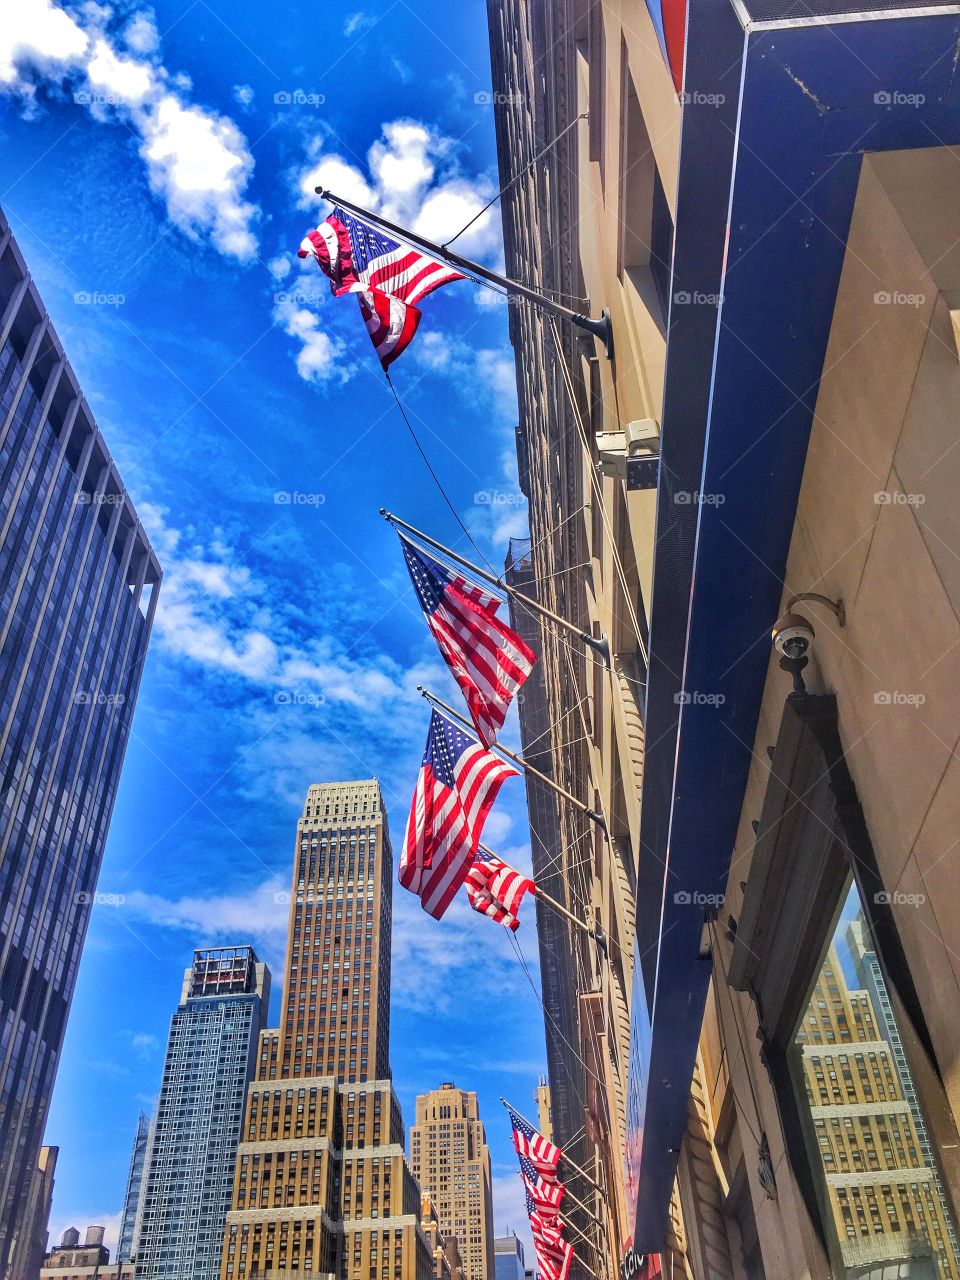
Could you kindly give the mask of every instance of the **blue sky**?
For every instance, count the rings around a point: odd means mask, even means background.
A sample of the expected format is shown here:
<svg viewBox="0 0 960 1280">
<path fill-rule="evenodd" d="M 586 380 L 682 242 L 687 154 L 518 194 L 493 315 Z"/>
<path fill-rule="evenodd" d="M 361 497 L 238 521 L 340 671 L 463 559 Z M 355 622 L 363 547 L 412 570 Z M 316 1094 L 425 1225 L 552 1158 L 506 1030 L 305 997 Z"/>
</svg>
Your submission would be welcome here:
<svg viewBox="0 0 960 1280">
<path fill-rule="evenodd" d="M 303 234 L 325 214 L 311 192 L 318 181 L 365 200 L 439 238 L 451 237 L 497 188 L 492 107 L 486 26 L 483 0 L 374 0 L 354 10 L 197 0 L 62 6 L 47 0 L 19 0 L 0 30 L 0 200 L 165 570 L 161 601 L 100 881 L 105 901 L 93 913 L 46 1136 L 61 1148 L 52 1227 L 116 1222 L 138 1110 L 156 1096 L 168 1025 L 194 945 L 251 942 L 280 974 L 287 912 L 273 897 L 288 887 L 296 819 L 310 782 L 378 775 L 399 844 L 429 716 L 415 689 L 418 681 L 457 697 L 418 612 L 393 534 L 376 513 L 384 505 L 462 550 L 467 542 L 431 481 L 395 409 L 352 299 L 332 300 L 321 274 L 294 256 Z M 478 1091 L 493 1150 L 497 1228 L 521 1225 L 521 1197 L 498 1095 L 503 1092 L 527 1112 L 544 1057 L 541 1014 L 504 931 L 460 903 L 437 925 L 396 887 L 392 1064 L 408 1123 L 415 1094 L 446 1078 Z M 509 536 L 526 529 L 512 452 L 516 405 L 504 306 L 466 281 L 431 296 L 415 343 L 394 367 L 395 382 L 452 500 L 491 563 L 502 564 Z M 489 844 L 529 866 L 522 783 L 508 782 L 487 828 Z M 493 265 L 500 255 L 497 214 L 484 216 L 457 246 Z M 537 957 L 532 918 L 518 935 L 529 961 Z"/>
</svg>

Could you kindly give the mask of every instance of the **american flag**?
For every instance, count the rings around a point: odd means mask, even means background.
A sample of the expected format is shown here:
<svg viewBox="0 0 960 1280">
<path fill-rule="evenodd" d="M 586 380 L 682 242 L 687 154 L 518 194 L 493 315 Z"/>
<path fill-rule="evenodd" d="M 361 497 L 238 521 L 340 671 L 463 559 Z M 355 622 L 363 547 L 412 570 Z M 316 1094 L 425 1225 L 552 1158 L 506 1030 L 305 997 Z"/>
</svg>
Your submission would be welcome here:
<svg viewBox="0 0 960 1280">
<path fill-rule="evenodd" d="M 462 883 L 477 852 L 483 824 L 504 780 L 519 773 L 434 709 L 431 718 L 426 747 L 412 803 L 399 865 L 399 880 L 403 886 L 420 897 L 423 909 L 439 920 Z"/>
<path fill-rule="evenodd" d="M 314 257 L 329 279 L 334 297 L 356 292 L 364 321 L 384 370 L 403 352 L 415 334 L 421 314 L 416 304 L 436 288 L 465 276 L 416 249 L 391 238 L 381 231 L 337 207 L 323 223 L 305 237 L 298 252 L 300 258 Z"/>
<path fill-rule="evenodd" d="M 501 603 L 499 599 L 446 566 L 400 532 L 401 546 L 418 599 L 432 633 L 465 698 L 479 737 L 488 746 L 494 742 L 513 696 L 528 677 L 535 661 L 534 653 L 519 636 L 495 616 Z"/>
<path fill-rule="evenodd" d="M 525 892 L 536 892 L 535 883 L 492 854 L 480 849 L 466 876 L 466 885 L 469 901 L 474 910 L 484 914 L 515 932 L 519 927 L 518 910 Z"/>
<path fill-rule="evenodd" d="M 508 1106 L 507 1108 L 513 1130 L 513 1140 L 518 1156 L 526 1158 L 541 1177 L 550 1180 L 556 1180 L 557 1167 L 562 1154 L 562 1150 L 541 1134 L 529 1123 Z"/>
<path fill-rule="evenodd" d="M 538 1267 L 542 1280 L 566 1280 L 573 1254 L 572 1246 L 561 1236 L 559 1219 L 552 1223 L 545 1220 L 535 1210 L 530 1216 L 531 1228 L 537 1259 Z"/>
<path fill-rule="evenodd" d="M 564 1185 L 552 1179 L 548 1181 L 540 1176 L 532 1162 L 526 1156 L 518 1155 L 522 1178 L 527 1198 L 528 1212 L 535 1210 L 552 1219 L 557 1216 L 565 1191 Z"/>
</svg>

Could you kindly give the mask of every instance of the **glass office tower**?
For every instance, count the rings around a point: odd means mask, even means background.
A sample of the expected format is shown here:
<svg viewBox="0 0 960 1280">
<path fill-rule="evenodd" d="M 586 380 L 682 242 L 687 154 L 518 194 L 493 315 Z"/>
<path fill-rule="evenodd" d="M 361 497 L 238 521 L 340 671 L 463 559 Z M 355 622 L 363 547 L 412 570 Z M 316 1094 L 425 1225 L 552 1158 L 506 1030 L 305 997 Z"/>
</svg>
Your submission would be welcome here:
<svg viewBox="0 0 960 1280">
<path fill-rule="evenodd" d="M 134 1252 L 138 1280 L 215 1280 L 219 1274 L 225 1217 L 229 1206 L 246 1089 L 252 1074 L 259 1033 L 268 1013 L 270 972 L 248 945 L 197 950 L 192 967 L 186 971 L 180 1005 L 172 1018 L 159 1100 L 146 1155 Z"/>
<path fill-rule="evenodd" d="M 5 218 L 0 212 L 0 1277 L 19 1280 L 27 1263 L 25 1218 L 64 1032 L 157 599 L 160 568 L 64 354 Z"/>
</svg>

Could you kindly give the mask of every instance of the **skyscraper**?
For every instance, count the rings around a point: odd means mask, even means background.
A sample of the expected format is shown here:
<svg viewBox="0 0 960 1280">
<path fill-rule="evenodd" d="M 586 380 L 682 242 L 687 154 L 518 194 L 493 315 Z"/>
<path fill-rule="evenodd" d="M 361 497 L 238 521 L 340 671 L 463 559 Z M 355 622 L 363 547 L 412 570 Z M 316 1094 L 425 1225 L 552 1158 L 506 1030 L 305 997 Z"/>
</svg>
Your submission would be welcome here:
<svg viewBox="0 0 960 1280">
<path fill-rule="evenodd" d="M 389 1057 L 392 854 L 379 783 L 371 780 L 310 786 L 297 831 L 281 1027 L 262 1034 L 255 1081 L 249 1089 L 243 1136 L 238 1149 L 232 1208 L 228 1215 L 221 1276 L 226 1280 L 278 1277 L 292 1271 L 329 1273 L 343 1280 L 431 1280 L 434 1261 L 419 1223 L 420 1193 L 404 1158 L 402 1113 L 390 1079 Z"/>
<path fill-rule="evenodd" d="M 138 688 L 161 576 L 155 556 L 92 417 L 5 219 L 0 215 L 0 790 L 0 1275 L 18 1280 L 26 1263 L 25 1215 Z"/>
<path fill-rule="evenodd" d="M 215 1280 L 219 1273 L 224 1221 L 228 1208 L 247 1085 L 252 1075 L 258 1037 L 269 1008 L 270 973 L 249 945 L 196 950 L 192 967 L 185 971 L 181 1002 L 172 1019 L 159 1100 L 146 1155 L 135 1244 L 136 1270 L 141 1280 Z"/>
<path fill-rule="evenodd" d="M 524 1280 L 525 1274 L 525 1262 L 523 1245 L 514 1232 L 502 1237 L 496 1237 L 494 1242 L 495 1264 L 495 1280 Z"/>
<path fill-rule="evenodd" d="M 490 1154 L 479 1113 L 476 1093 L 456 1088 L 453 1083 L 445 1082 L 440 1087 L 416 1098 L 416 1122 L 411 1128 L 411 1164 L 414 1174 L 424 1191 L 429 1191 L 436 1206 L 442 1234 L 456 1237 L 461 1252 L 464 1280 L 492 1280 L 495 1273 Z"/>
<path fill-rule="evenodd" d="M 138 1215 L 150 1130 L 150 1123 L 146 1114 L 140 1111 L 136 1134 L 132 1150 L 119 1234 L 117 1256 L 117 1262 L 129 1262 L 134 1255 L 134 1249 Z"/>
</svg>

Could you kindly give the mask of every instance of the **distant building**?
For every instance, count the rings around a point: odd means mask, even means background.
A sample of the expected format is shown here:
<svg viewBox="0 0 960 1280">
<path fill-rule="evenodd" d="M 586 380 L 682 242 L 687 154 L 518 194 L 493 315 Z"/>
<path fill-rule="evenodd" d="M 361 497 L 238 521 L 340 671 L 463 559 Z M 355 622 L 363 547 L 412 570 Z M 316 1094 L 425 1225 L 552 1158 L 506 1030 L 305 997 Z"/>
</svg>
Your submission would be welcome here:
<svg viewBox="0 0 960 1280">
<path fill-rule="evenodd" d="M 421 1198 L 421 1208 L 420 1219 L 421 1227 L 431 1250 L 434 1262 L 434 1280 L 454 1280 L 445 1246 L 445 1241 L 441 1231 L 439 1221 L 433 1201 L 429 1193 L 422 1193 Z"/>
<path fill-rule="evenodd" d="M 54 1177 L 59 1148 L 43 1145 L 34 1173 L 22 1222 L 21 1235 L 22 1243 L 12 1275 L 14 1280 L 36 1280 L 47 1250 L 48 1236 L 48 1224 L 54 1186 Z"/>
<path fill-rule="evenodd" d="M 89 1226 L 86 1231 L 84 1243 L 80 1245 L 78 1229 L 70 1227 L 64 1232 L 60 1244 L 48 1253 L 39 1272 L 40 1280 L 86 1280 L 87 1276 L 94 1280 L 134 1280 L 135 1269 L 132 1264 L 110 1263 L 109 1251 L 104 1245 L 104 1228 L 100 1226 Z"/>
<path fill-rule="evenodd" d="M 436 1206 L 442 1233 L 456 1237 L 460 1248 L 466 1280 L 491 1280 L 494 1271 L 491 1176 L 490 1157 L 483 1124 L 480 1120 L 476 1093 L 458 1089 L 448 1081 L 436 1089 L 417 1097 L 416 1122 L 411 1128 L 411 1167 L 422 1189 L 430 1193 Z"/>
<path fill-rule="evenodd" d="M 495 1280 L 525 1280 L 526 1271 L 523 1245 L 514 1232 L 502 1237 L 496 1237 L 494 1241 L 495 1269 Z"/>
<path fill-rule="evenodd" d="M 270 1280 L 295 1274 L 352 1280 L 433 1280 L 435 1262 L 420 1224 L 421 1196 L 404 1156 L 402 1112 L 391 1079 L 389 1052 L 393 862 L 388 827 L 379 783 L 372 779 L 311 785 L 297 826 L 281 1026 L 261 1034 L 256 1076 L 249 1089 L 223 1253 L 222 1280 Z"/>
<path fill-rule="evenodd" d="M 143 1181 L 143 1176 L 150 1132 L 150 1123 L 146 1113 L 140 1112 L 138 1120 L 138 1124 L 132 1152 L 120 1229 L 117 1258 L 121 1262 L 129 1262 L 134 1255 L 138 1215 Z"/>
<path fill-rule="evenodd" d="M 545 1076 L 541 1076 L 534 1094 L 539 1131 L 546 1137 L 552 1140 L 553 1132 L 552 1115 L 551 1088 Z"/>
<path fill-rule="evenodd" d="M 50 1100 L 154 614 L 161 570 L 6 221 L 0 211 L 0 775 L 4 797 L 0 813 L 0 1217 L 0 1277 L 20 1278 L 33 1243 L 26 1217 Z"/>
<path fill-rule="evenodd" d="M 219 1274 L 225 1216 L 228 1210 L 245 1095 L 252 1073 L 259 1034 L 269 1008 L 270 972 L 248 945 L 195 950 L 193 966 L 185 971 L 181 1002 L 172 1020 L 157 1111 L 146 1153 L 134 1246 L 138 1280 L 215 1280 Z"/>
</svg>

